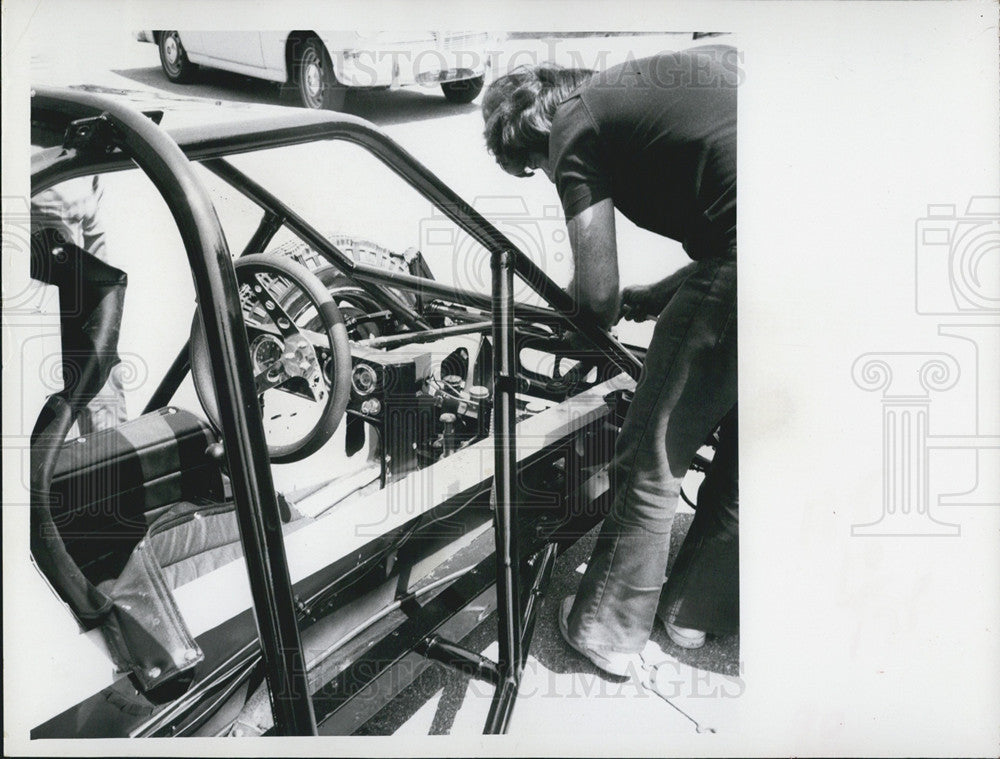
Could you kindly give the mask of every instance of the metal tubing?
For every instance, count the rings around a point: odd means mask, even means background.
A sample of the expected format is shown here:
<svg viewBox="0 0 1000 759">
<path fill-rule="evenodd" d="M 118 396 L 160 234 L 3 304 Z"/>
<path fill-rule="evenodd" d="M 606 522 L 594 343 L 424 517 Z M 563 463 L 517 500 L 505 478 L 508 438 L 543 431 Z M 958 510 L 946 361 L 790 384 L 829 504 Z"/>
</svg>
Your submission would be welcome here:
<svg viewBox="0 0 1000 759">
<path fill-rule="evenodd" d="M 592 319 L 582 315 L 579 308 L 571 296 L 556 284 L 529 258 L 519 251 L 515 250 L 515 270 L 538 293 L 559 312 L 567 317 L 574 329 L 584 335 L 601 354 L 635 379 L 639 379 L 643 364 L 626 348 L 613 338 Z"/>
<path fill-rule="evenodd" d="M 148 414 L 167 405 L 179 387 L 190 368 L 189 351 L 189 340 L 184 345 L 180 350 L 143 410 L 142 414 Z"/>
<path fill-rule="evenodd" d="M 424 604 L 402 615 L 402 620 L 393 633 L 376 639 L 373 645 L 365 647 L 362 653 L 314 696 L 317 711 L 322 721 L 341 709 L 354 697 L 362 693 L 369 684 L 389 670 L 423 640 L 436 631 L 491 587 L 496 570 L 494 553 L 490 554 L 452 584 Z"/>
<path fill-rule="evenodd" d="M 522 642 L 522 654 L 526 658 L 534 630 L 540 600 L 544 595 L 544 590 L 548 583 L 557 553 L 557 545 L 553 542 L 549 542 L 535 557 L 535 575 L 529 591 L 523 617 Z"/>
<path fill-rule="evenodd" d="M 203 165 L 268 212 L 279 212 L 285 225 L 305 242 L 310 245 L 340 271 L 351 278 L 358 264 L 335 246 L 320 232 L 265 188 L 225 160 L 219 158 L 203 161 Z M 429 327 L 426 321 L 416 314 L 394 294 L 362 281 L 358 281 L 368 294 L 386 306 L 394 316 L 412 328 L 425 329 Z"/>
<path fill-rule="evenodd" d="M 484 733 L 501 734 L 507 731 L 520 684 L 520 675 L 527 657 L 537 618 L 537 614 L 545 587 L 549 580 L 557 553 L 557 543 L 550 542 L 536 554 L 532 561 L 535 570 L 523 616 L 521 635 L 520 659 L 518 667 L 518 678 L 512 682 L 504 681 L 496 690 L 487 719 Z"/>
<path fill-rule="evenodd" d="M 258 226 L 253 235 L 246 245 L 240 257 L 253 254 L 265 252 L 266 247 L 274 236 L 284 223 L 284 219 L 279 215 L 266 208 Z"/>
<path fill-rule="evenodd" d="M 267 674 L 272 692 L 272 708 L 278 729 L 288 735 L 316 735 L 316 730 L 297 624 L 278 508 L 259 414 L 255 411 L 256 399 L 246 331 L 233 326 L 242 324 L 236 279 L 228 247 L 212 202 L 179 146 L 147 117 L 108 98 L 73 92 L 65 96 L 101 110 L 117 141 L 149 177 L 160 192 L 175 219 L 187 253 L 203 318 L 214 379 L 218 390 L 222 430 L 226 446 L 232 488 Z"/>
<path fill-rule="evenodd" d="M 357 263 L 352 274 L 357 281 L 387 285 L 452 302 L 469 306 L 486 311 L 492 308 L 491 296 L 460 289 L 447 284 L 399 272 L 390 272 L 370 265 Z M 525 304 L 517 304 L 518 312 L 521 318 L 548 323 L 568 323 L 564 317 L 555 311 Z"/>
<path fill-rule="evenodd" d="M 489 309 L 478 309 L 468 310 L 463 308 L 451 306 L 440 302 L 432 302 L 426 306 L 424 313 L 428 315 L 447 317 L 458 323 L 481 320 L 487 315 L 484 312 Z"/>
<path fill-rule="evenodd" d="M 357 342 L 364 347 L 385 349 L 405 345 L 424 343 L 443 338 L 478 333 L 484 333 L 492 329 L 491 321 L 481 321 L 432 329 L 414 333 L 406 333 L 363 339 Z"/>
<path fill-rule="evenodd" d="M 504 734 L 508 730 L 520 683 L 508 678 L 499 685 L 494 695 L 484 729 L 484 733 L 497 735 Z"/>
<path fill-rule="evenodd" d="M 494 364 L 494 430 L 495 460 L 493 490 L 497 580 L 498 639 L 499 647 L 498 666 L 501 680 L 497 693 L 517 692 L 523 659 L 521 652 L 521 607 L 519 599 L 520 584 L 518 547 L 514 527 L 513 511 L 516 500 L 515 400 L 517 368 L 514 335 L 514 257 L 510 251 L 501 251 L 492 256 L 492 289 Z"/>
<path fill-rule="evenodd" d="M 497 664 L 482 655 L 442 638 L 436 634 L 432 634 L 417 645 L 414 650 L 430 659 L 435 660 L 478 679 L 497 685 L 501 682 Z"/>
</svg>

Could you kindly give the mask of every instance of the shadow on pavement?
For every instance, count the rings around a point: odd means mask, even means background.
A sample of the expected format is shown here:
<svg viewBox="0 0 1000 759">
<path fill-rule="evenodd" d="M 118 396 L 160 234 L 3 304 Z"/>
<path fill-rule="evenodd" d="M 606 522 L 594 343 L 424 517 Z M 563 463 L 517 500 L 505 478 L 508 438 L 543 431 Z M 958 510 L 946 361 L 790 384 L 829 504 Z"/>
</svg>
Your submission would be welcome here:
<svg viewBox="0 0 1000 759">
<path fill-rule="evenodd" d="M 201 69 L 195 82 L 187 84 L 176 84 L 169 81 L 158 66 L 113 71 L 118 75 L 148 87 L 153 87 L 174 95 L 241 102 L 298 107 L 296 92 L 292 88 L 272 82 L 214 69 Z M 445 117 L 479 110 L 479 105 L 475 103 L 459 105 L 449 103 L 438 88 L 416 87 L 398 90 L 353 90 L 348 93 L 344 111 L 384 126 Z"/>
<path fill-rule="evenodd" d="M 532 643 L 528 667 L 537 667 L 555 674 L 578 674 L 584 677 L 596 677 L 627 693 L 628 678 L 618 678 L 604 673 L 570 648 L 561 638 L 556 616 L 561 600 L 576 591 L 580 577 L 576 570 L 589 556 L 599 531 L 595 529 L 558 558 L 538 620 Z M 431 735 L 450 734 L 472 684 L 478 694 L 489 694 L 492 687 L 484 683 L 473 683 L 469 677 L 435 662 L 392 702 L 359 729 L 358 735 L 387 735 L 396 732 L 440 691 L 429 731 Z M 661 625 L 657 623 L 650 639 L 666 654 L 687 666 L 732 677 L 739 676 L 739 634 L 719 637 L 710 636 L 703 648 L 696 650 L 683 649 L 672 643 Z M 462 646 L 475 651 L 483 651 L 496 641 L 496 616 L 494 612 L 461 641 Z M 692 521 L 692 514 L 681 513 L 676 516 L 671 538 L 670 567 L 673 562 Z M 582 686 L 586 692 L 599 691 L 601 686 Z"/>
</svg>

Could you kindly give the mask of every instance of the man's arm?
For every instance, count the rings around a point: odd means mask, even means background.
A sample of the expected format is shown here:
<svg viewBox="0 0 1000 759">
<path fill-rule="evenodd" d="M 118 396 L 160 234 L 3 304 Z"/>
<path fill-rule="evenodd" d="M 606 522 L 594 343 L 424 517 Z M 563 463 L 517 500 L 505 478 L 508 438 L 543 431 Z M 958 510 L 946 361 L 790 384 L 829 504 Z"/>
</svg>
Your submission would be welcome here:
<svg viewBox="0 0 1000 759">
<path fill-rule="evenodd" d="M 603 329 L 608 329 L 617 319 L 620 305 L 619 278 L 615 228 L 614 207 L 611 199 L 604 199 L 575 215 L 567 224 L 569 237 L 574 259 L 574 276 L 567 289 L 585 313 L 594 318 Z"/>
</svg>

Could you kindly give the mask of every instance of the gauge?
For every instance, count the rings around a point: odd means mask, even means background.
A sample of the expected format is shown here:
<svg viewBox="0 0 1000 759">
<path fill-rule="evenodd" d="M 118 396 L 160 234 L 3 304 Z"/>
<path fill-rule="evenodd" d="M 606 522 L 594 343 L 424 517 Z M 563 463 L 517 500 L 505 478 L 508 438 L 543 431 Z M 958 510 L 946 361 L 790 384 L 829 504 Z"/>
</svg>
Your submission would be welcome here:
<svg viewBox="0 0 1000 759">
<path fill-rule="evenodd" d="M 262 334 L 255 338 L 251 345 L 251 355 L 255 374 L 259 374 L 268 370 L 275 366 L 280 367 L 284 346 L 281 340 L 269 334 Z"/>
<path fill-rule="evenodd" d="M 352 375 L 352 386 L 354 390 L 358 395 L 365 396 L 371 394 L 375 389 L 378 383 L 378 377 L 376 372 L 369 364 L 360 364 L 354 368 Z"/>
<path fill-rule="evenodd" d="M 377 416 L 381 411 L 381 402 L 376 398 L 369 398 L 362 402 L 361 408 L 361 412 L 369 416 Z"/>
</svg>

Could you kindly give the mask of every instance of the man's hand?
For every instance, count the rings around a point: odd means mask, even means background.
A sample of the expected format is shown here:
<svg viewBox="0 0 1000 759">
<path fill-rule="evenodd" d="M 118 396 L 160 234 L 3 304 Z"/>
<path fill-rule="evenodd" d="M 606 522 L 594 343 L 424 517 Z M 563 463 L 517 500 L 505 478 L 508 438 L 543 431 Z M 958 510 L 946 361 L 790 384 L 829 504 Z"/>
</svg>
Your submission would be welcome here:
<svg viewBox="0 0 1000 759">
<path fill-rule="evenodd" d="M 687 278 L 695 269 L 697 264 L 693 262 L 679 269 L 661 281 L 647 285 L 637 285 L 626 287 L 622 293 L 622 303 L 617 320 L 626 319 L 639 322 L 649 319 L 656 319 L 665 308 L 671 299 Z"/>
<path fill-rule="evenodd" d="M 582 334 L 574 330 L 565 330 L 556 348 L 556 353 L 577 354 L 584 354 L 593 352 L 597 352 L 597 350 L 591 341 Z"/>
<path fill-rule="evenodd" d="M 666 303 L 658 292 L 650 285 L 634 285 L 625 288 L 622 293 L 622 303 L 618 318 L 639 322 L 652 318 L 656 318 L 663 309 Z"/>
</svg>

